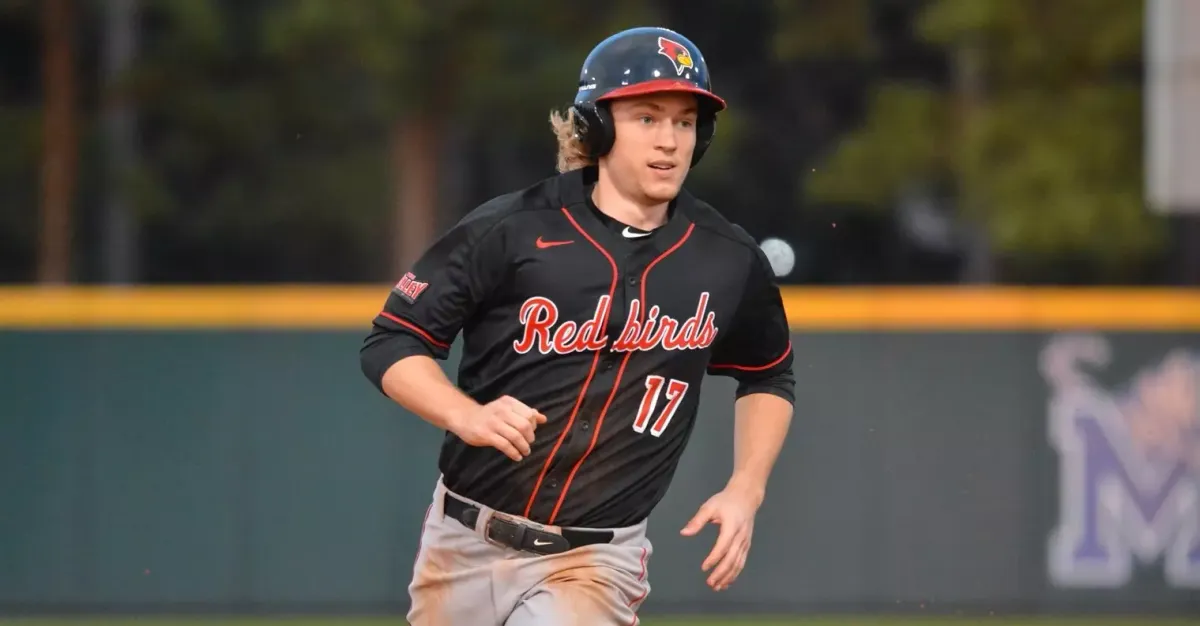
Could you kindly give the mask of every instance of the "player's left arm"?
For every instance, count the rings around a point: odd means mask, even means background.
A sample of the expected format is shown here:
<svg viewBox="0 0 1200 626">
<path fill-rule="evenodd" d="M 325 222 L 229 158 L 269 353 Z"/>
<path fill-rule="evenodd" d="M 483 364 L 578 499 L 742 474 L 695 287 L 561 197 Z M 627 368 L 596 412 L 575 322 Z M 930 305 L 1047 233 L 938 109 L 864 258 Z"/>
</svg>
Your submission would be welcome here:
<svg viewBox="0 0 1200 626">
<path fill-rule="evenodd" d="M 715 590 L 723 590 L 737 578 L 744 566 L 750 547 L 755 515 L 764 500 L 768 481 L 789 429 L 793 411 L 795 382 L 792 368 L 793 356 L 790 331 L 780 293 L 769 264 L 764 255 L 756 247 L 754 263 L 731 331 L 715 348 L 707 373 L 736 379 L 734 465 L 731 476 L 724 489 L 706 502 L 681 532 L 687 536 L 694 535 L 709 521 L 721 525 L 718 539 L 702 566 L 703 571 L 711 571 L 707 583 Z"/>
<path fill-rule="evenodd" d="M 762 251 L 755 246 L 753 260 L 732 331 L 717 345 L 707 370 L 710 375 L 727 376 L 736 380 L 734 466 L 728 486 L 748 491 L 759 505 L 765 495 L 768 480 L 789 429 L 793 411 L 795 387 L 791 333 L 780 291 L 769 263 Z"/>
</svg>

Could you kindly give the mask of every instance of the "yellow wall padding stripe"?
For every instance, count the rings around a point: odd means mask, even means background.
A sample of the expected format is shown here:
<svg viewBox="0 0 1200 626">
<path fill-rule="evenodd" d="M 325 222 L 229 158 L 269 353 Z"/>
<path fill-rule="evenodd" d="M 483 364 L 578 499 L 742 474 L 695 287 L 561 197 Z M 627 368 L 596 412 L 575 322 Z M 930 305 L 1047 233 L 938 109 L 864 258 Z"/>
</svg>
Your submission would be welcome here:
<svg viewBox="0 0 1200 626">
<path fill-rule="evenodd" d="M 796 289 L 784 291 L 784 299 L 790 320 L 797 329 L 971 330 L 1057 330 L 1061 329 L 1200 330 L 1200 290 L 1135 289 L 931 288 L 905 288 Z"/>
<path fill-rule="evenodd" d="M 924 288 L 787 288 L 782 291 L 791 326 L 797 330 L 1054 330 L 1083 329 L 1136 330 L 1200 330 L 1200 289 Z M 0 287 L 0 329 L 154 329 L 158 328 L 219 329 L 228 328 L 366 330 L 388 295 L 389 285 L 378 286 L 150 287 L 117 288 L 103 287 Z"/>
</svg>

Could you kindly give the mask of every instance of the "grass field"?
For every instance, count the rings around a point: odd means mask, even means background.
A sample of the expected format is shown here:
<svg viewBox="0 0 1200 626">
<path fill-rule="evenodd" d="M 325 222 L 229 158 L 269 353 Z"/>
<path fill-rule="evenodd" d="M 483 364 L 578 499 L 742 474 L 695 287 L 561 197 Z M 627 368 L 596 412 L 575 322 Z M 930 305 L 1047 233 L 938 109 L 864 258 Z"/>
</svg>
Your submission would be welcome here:
<svg viewBox="0 0 1200 626">
<path fill-rule="evenodd" d="M 744 619 L 728 618 L 712 619 L 648 618 L 642 621 L 643 626 L 930 626 L 1200 626 L 1200 618 L 1099 618 L 1093 615 L 1086 618 L 1013 618 L 1009 616 L 979 616 L 975 618 L 926 618 L 922 616 L 897 616 L 893 618 L 849 618 L 839 615 L 838 618 L 802 618 L 780 619 L 748 618 Z M 404 623 L 400 618 L 371 618 L 237 619 L 204 618 L 188 619 L 139 618 L 113 619 L 80 618 L 76 619 L 38 619 L 0 619 L 0 626 L 393 626 Z"/>
</svg>

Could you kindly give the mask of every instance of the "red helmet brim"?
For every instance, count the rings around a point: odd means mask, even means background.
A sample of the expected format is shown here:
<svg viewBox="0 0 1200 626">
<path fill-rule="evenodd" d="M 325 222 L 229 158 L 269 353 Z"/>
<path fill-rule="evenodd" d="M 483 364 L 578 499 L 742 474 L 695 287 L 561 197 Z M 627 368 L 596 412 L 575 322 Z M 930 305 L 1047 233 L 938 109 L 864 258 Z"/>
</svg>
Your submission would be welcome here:
<svg viewBox="0 0 1200 626">
<path fill-rule="evenodd" d="M 685 81 L 670 79 L 658 79 L 620 87 L 610 91 L 597 99 L 597 101 L 667 92 L 684 92 L 696 94 L 707 98 L 716 105 L 716 111 L 721 111 L 727 108 L 727 104 L 723 99 L 709 91 L 699 87 L 692 83 Z"/>
</svg>

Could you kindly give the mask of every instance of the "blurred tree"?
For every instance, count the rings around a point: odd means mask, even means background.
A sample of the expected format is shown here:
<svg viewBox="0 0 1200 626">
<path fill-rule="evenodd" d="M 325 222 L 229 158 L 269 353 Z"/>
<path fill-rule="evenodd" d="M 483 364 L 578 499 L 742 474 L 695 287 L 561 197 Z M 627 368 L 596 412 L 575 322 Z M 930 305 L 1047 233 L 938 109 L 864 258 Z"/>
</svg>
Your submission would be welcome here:
<svg viewBox="0 0 1200 626">
<path fill-rule="evenodd" d="M 145 262 L 140 272 L 142 281 L 340 281 L 363 275 L 373 263 L 367 243 L 378 221 L 384 176 L 378 165 L 380 116 L 357 97 L 350 81 L 324 82 L 304 80 L 303 68 L 289 68 L 271 58 L 265 48 L 264 31 L 269 4 L 264 0 L 141 0 L 139 53 L 129 73 L 107 94 L 138 110 L 138 162 L 121 176 L 124 194 L 141 224 L 139 241 Z"/>
<path fill-rule="evenodd" d="M 456 125 L 476 123 L 514 125 L 532 124 L 530 109 L 540 104 L 548 116 L 550 108 L 569 102 L 581 62 L 592 45 L 611 32 L 648 20 L 650 6 L 637 0 L 616 0 L 599 15 L 587 4 L 558 4 L 551 7 L 541 0 L 444 0 L 434 1 L 388 0 L 348 3 L 343 0 L 300 0 L 276 6 L 269 19 L 267 40 L 271 52 L 293 76 L 299 73 L 316 81 L 325 98 L 343 99 L 351 95 L 339 89 L 337 77 L 357 76 L 366 87 L 365 95 L 387 118 L 389 173 L 393 185 L 392 272 L 399 276 L 435 237 L 437 197 L 445 146 Z M 540 115 L 537 126 L 545 132 L 546 117 Z"/>
<path fill-rule="evenodd" d="M 459 184 L 442 167 L 462 157 L 459 142 L 489 126 L 545 139 L 547 172 L 554 163 L 547 117 L 551 107 L 569 103 L 581 61 L 600 36 L 650 18 L 650 7 L 634 0 L 613 3 L 600 19 L 584 5 L 549 6 L 541 0 L 517 0 L 501 3 L 478 0 L 423 1 L 261 0 L 143 0 L 144 30 L 139 57 L 126 85 L 139 112 L 139 168 L 123 182 L 146 227 L 146 279 L 221 280 L 237 275 L 241 280 L 340 281 L 400 273 L 434 236 L 440 191 Z M 262 244 L 266 232 L 274 246 Z"/>
<path fill-rule="evenodd" d="M 870 28 L 872 0 L 773 0 L 777 18 L 773 41 L 773 47 L 777 57 L 787 60 L 837 56 L 857 58 L 868 58 L 877 53 L 876 41 Z"/>
<path fill-rule="evenodd" d="M 892 202 L 915 184 L 936 186 L 950 180 L 962 219 L 982 225 L 989 245 L 1014 275 L 1034 276 L 1049 263 L 1082 260 L 1101 278 L 1119 280 L 1160 249 L 1161 223 L 1143 210 L 1141 190 L 1141 87 L 1142 3 L 1123 0 L 933 0 L 924 3 L 915 28 L 924 41 L 945 52 L 948 80 L 940 82 L 885 81 L 873 93 L 863 125 L 843 139 L 824 165 L 807 173 L 807 194 L 820 200 L 881 205 Z M 816 43 L 797 50 L 790 42 L 798 37 L 788 29 L 799 24 L 858 54 L 870 54 L 870 37 L 863 37 L 864 9 L 874 3 L 807 0 L 782 7 L 817 6 L 804 20 L 795 12 L 783 11 L 781 56 L 801 54 Z M 989 277 L 987 268 L 975 263 L 974 277 Z"/>
<path fill-rule="evenodd" d="M 41 160 L 42 121 L 39 56 L 40 50 L 41 11 L 29 0 L 0 0 L 0 137 L 4 137 L 4 148 L 0 152 L 0 282 L 30 281 L 37 275 L 39 202 L 39 168 Z"/>
<path fill-rule="evenodd" d="M 59 284 L 66 283 L 70 278 L 72 241 L 73 230 L 71 220 L 78 168 L 76 81 L 75 70 L 75 8 L 73 0 L 44 0 L 41 6 L 43 94 L 41 186 L 41 211 L 38 262 L 38 282 Z"/>
<path fill-rule="evenodd" d="M 38 203 L 37 188 L 40 139 L 37 132 L 41 129 L 40 119 L 36 112 L 22 107 L 0 107 L 0 137 L 5 137 L 4 149 L 0 151 L 0 282 L 27 281 L 34 273 L 35 265 L 33 261 L 39 246 L 35 244 L 37 231 L 36 216 Z"/>
</svg>

